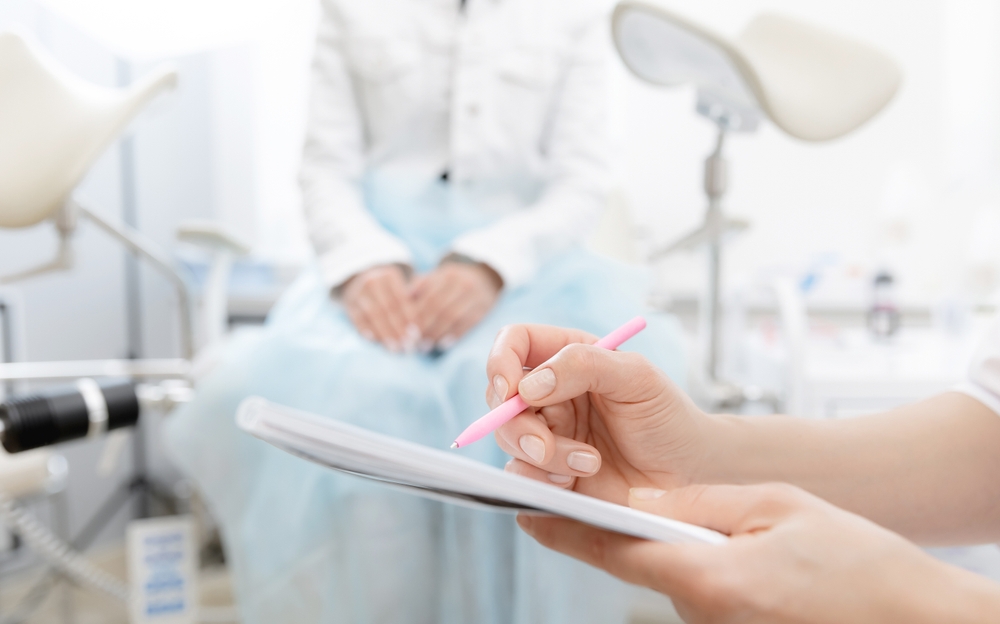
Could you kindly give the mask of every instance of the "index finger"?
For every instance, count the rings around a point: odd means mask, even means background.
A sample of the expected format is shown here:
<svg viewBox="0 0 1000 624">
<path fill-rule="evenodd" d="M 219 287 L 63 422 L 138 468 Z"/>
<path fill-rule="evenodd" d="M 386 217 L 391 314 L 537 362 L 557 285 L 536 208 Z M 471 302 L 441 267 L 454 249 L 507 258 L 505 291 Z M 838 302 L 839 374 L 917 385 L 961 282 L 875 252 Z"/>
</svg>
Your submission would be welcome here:
<svg viewBox="0 0 1000 624">
<path fill-rule="evenodd" d="M 506 387 L 506 391 L 500 399 L 505 400 L 514 394 L 526 368 L 533 368 L 545 362 L 567 345 L 576 343 L 593 344 L 598 341 L 597 337 L 585 331 L 538 324 L 520 324 L 506 326 L 500 330 L 488 357 L 487 366 L 487 375 L 491 386 L 496 390 Z M 498 384 L 498 376 L 502 379 L 503 384 Z"/>
</svg>

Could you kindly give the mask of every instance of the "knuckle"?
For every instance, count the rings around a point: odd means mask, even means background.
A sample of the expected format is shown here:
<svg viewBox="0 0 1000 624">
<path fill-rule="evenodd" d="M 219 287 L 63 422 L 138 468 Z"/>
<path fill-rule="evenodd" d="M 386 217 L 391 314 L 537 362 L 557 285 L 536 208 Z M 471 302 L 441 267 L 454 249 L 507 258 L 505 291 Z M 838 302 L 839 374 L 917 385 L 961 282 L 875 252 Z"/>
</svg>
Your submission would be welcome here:
<svg viewBox="0 0 1000 624">
<path fill-rule="evenodd" d="M 573 369 L 586 369 L 592 366 L 594 356 L 592 347 L 579 343 L 575 343 L 565 346 L 560 353 L 559 358 L 565 365 Z"/>
<path fill-rule="evenodd" d="M 607 532 L 594 530 L 589 532 L 587 539 L 587 552 L 592 565 L 605 570 L 609 569 L 610 560 L 609 555 L 609 542 Z"/>
<path fill-rule="evenodd" d="M 701 484 L 697 484 L 686 487 L 679 491 L 680 502 L 685 506 L 691 508 L 697 508 L 708 491 L 709 486 Z"/>
<path fill-rule="evenodd" d="M 756 517 L 768 518 L 785 513 L 791 508 L 799 506 L 803 499 L 803 492 L 797 487 L 784 483 L 769 483 L 749 487 L 755 488 L 756 500 L 747 513 L 747 520 Z"/>
<path fill-rule="evenodd" d="M 747 585 L 742 579 L 741 575 L 730 570 L 724 569 L 710 570 L 704 569 L 697 573 L 696 585 L 700 599 L 706 604 L 714 605 L 715 609 L 725 611 L 731 611 L 739 609 L 741 605 L 746 605 L 753 600 L 753 596 L 748 596 Z"/>
<path fill-rule="evenodd" d="M 801 499 L 802 492 L 799 488 L 787 483 L 775 482 L 763 484 L 759 486 L 762 499 L 773 504 L 793 504 Z"/>
</svg>

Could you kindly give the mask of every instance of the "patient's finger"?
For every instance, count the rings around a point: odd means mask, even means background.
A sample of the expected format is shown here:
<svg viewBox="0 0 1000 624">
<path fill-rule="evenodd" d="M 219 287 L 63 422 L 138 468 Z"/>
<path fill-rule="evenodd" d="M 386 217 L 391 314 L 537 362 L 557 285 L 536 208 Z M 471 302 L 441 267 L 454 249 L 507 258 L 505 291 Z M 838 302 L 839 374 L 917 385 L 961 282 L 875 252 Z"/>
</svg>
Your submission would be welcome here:
<svg viewBox="0 0 1000 624">
<path fill-rule="evenodd" d="M 441 329 L 438 341 L 442 349 L 448 349 L 451 345 L 446 343 L 455 341 L 465 335 L 482 317 L 479 302 L 469 299 L 460 299 L 454 308 L 452 316 L 447 326 Z"/>
<path fill-rule="evenodd" d="M 400 351 L 400 342 L 394 338 L 392 330 L 388 322 L 386 309 L 376 302 L 369 300 L 366 304 L 361 307 L 367 316 L 376 339 L 383 344 L 391 351 L 396 352 Z"/>
<path fill-rule="evenodd" d="M 383 312 L 382 317 L 390 339 L 401 344 L 406 334 L 407 320 L 404 315 L 400 301 L 394 294 L 392 286 L 387 280 L 380 280 L 372 286 L 372 298 Z"/>
<path fill-rule="evenodd" d="M 512 458 L 506 465 L 504 469 L 507 472 L 566 489 L 572 489 L 577 477 L 551 473 L 520 460 L 516 458 Z"/>
<path fill-rule="evenodd" d="M 591 476 L 599 470 L 601 463 L 600 453 L 589 444 L 561 436 L 555 436 L 544 421 L 535 414 L 526 412 L 511 420 L 495 432 L 495 437 L 502 450 L 512 456 L 551 473 L 569 476 Z"/>
<path fill-rule="evenodd" d="M 549 359 L 568 344 L 577 343 L 591 344 L 597 341 L 596 337 L 580 330 L 562 328 L 543 325 L 520 324 L 507 326 L 501 329 L 496 338 L 487 362 L 487 373 L 489 382 L 498 388 L 506 388 L 505 399 L 513 395 L 524 373 L 524 367 L 535 367 Z"/>
<path fill-rule="evenodd" d="M 407 282 L 406 278 L 402 271 L 398 271 L 392 275 L 390 279 L 386 282 L 388 293 L 394 305 L 394 308 L 399 311 L 405 321 L 406 325 L 412 324 L 415 318 L 413 301 L 408 293 Z"/>
<path fill-rule="evenodd" d="M 367 315 L 355 306 L 351 306 L 347 308 L 348 315 L 357 330 L 366 340 L 375 341 L 376 339 Z"/>
<path fill-rule="evenodd" d="M 428 317 L 423 328 L 423 337 L 436 343 L 446 335 L 447 331 L 457 320 L 468 304 L 464 301 L 465 295 L 460 289 L 452 288 L 439 292 L 436 310 Z"/>
<path fill-rule="evenodd" d="M 441 275 L 436 272 L 423 277 L 417 288 L 411 289 L 411 295 L 415 303 L 414 310 L 416 317 L 421 321 L 427 320 L 429 316 L 437 312 L 441 297 L 450 287 L 446 280 L 441 279 Z"/>
</svg>

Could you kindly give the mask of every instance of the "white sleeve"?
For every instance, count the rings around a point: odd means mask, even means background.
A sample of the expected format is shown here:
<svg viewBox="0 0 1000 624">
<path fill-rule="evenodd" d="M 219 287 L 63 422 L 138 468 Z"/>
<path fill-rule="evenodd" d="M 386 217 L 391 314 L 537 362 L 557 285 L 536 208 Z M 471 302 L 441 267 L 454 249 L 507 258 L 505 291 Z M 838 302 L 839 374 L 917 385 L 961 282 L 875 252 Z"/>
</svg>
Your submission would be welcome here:
<svg viewBox="0 0 1000 624">
<path fill-rule="evenodd" d="M 329 1 L 323 2 L 324 14 L 319 28 L 312 70 L 312 88 L 303 160 L 300 177 L 305 215 L 310 238 L 317 253 L 323 278 L 329 287 L 334 288 L 362 270 L 383 264 L 411 262 L 411 255 L 405 244 L 382 227 L 364 206 L 361 181 L 365 168 L 365 135 L 362 118 L 351 77 L 342 52 L 343 38 L 334 8 Z"/>
<path fill-rule="evenodd" d="M 530 280 L 544 261 L 561 251 L 585 239 L 596 225 L 606 204 L 610 177 L 608 132 L 606 15 L 601 14 L 581 29 L 557 98 L 547 139 L 543 145 L 549 173 L 544 192 L 536 203 L 489 226 L 460 236 L 452 243 L 451 250 L 489 265 L 503 278 L 506 287 L 514 288 Z"/>
<path fill-rule="evenodd" d="M 974 358 L 970 367 L 968 380 L 955 388 L 955 390 L 966 394 L 979 401 L 996 412 L 1000 415 L 1000 320 L 992 328 Z"/>
</svg>

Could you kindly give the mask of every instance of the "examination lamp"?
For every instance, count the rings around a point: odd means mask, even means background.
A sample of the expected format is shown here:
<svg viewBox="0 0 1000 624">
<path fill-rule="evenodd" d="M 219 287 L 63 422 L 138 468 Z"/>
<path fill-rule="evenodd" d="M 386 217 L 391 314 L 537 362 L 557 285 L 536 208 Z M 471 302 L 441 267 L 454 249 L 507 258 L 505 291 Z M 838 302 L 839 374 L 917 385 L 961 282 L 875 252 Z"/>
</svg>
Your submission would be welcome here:
<svg viewBox="0 0 1000 624">
<path fill-rule="evenodd" d="M 765 119 L 792 137 L 813 142 L 834 140 L 860 127 L 888 104 L 898 90 L 902 74 L 893 60 L 870 45 L 791 18 L 770 14 L 757 15 L 737 37 L 724 37 L 665 8 L 643 2 L 627 0 L 618 4 L 612 18 L 613 38 L 620 57 L 631 72 L 645 82 L 664 87 L 692 85 L 696 92 L 696 112 L 717 126 L 715 148 L 705 162 L 704 189 L 709 204 L 703 224 L 693 232 L 652 254 L 652 260 L 677 251 L 707 246 L 709 253 L 708 337 L 707 374 L 713 404 L 733 407 L 748 399 L 745 391 L 719 379 L 720 296 L 723 235 L 748 228 L 748 222 L 725 216 L 721 201 L 727 190 L 728 164 L 722 155 L 726 135 L 732 132 L 753 133 Z"/>
<path fill-rule="evenodd" d="M 135 384 L 129 383 L 99 383 L 91 379 L 79 379 L 75 385 L 9 399 L 0 404 L 0 441 L 7 452 L 16 453 L 85 437 L 98 437 L 111 430 L 134 425 L 139 420 L 140 406 Z"/>
</svg>

